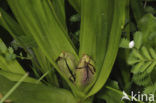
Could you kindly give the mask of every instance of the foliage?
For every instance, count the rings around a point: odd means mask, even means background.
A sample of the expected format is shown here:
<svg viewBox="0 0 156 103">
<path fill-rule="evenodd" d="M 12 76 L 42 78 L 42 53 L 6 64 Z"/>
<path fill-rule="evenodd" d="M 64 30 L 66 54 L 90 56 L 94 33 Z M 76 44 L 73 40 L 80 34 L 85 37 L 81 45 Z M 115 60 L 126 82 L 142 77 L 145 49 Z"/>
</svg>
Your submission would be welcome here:
<svg viewBox="0 0 156 103">
<path fill-rule="evenodd" d="M 144 93 L 150 94 L 156 94 L 155 81 L 154 77 L 156 68 L 156 57 L 155 42 L 154 38 L 155 34 L 155 30 L 154 28 L 156 23 L 155 18 L 152 14 L 148 14 L 144 16 L 143 16 L 141 20 L 138 22 L 138 26 L 140 31 L 136 32 L 134 35 L 135 46 L 132 50 L 128 59 L 128 64 L 133 66 L 131 70 L 131 71 L 133 74 L 133 78 L 132 78 L 135 83 L 140 86 L 143 86 L 145 90 L 144 89 Z"/>
<path fill-rule="evenodd" d="M 8 99 L 11 100 L 11 103 L 13 102 L 18 103 L 29 103 L 27 102 L 32 103 L 44 103 L 42 102 L 47 103 L 51 103 L 51 101 L 55 102 L 56 103 L 64 102 L 65 103 L 70 103 L 68 102 L 76 103 L 76 102 L 73 96 L 69 91 L 62 89 L 54 87 L 50 86 L 52 87 L 46 87 L 48 86 L 34 84 L 22 83 L 10 96 Z M 0 92 L 1 90 L 0 94 L 4 95 L 15 83 L 1 76 L 0 77 L 0 83 L 1 85 Z"/>
<path fill-rule="evenodd" d="M 0 28 L 6 29 L 0 40 L 0 102 L 21 103 L 49 103 L 53 102 L 55 103 L 59 102 L 72 103 L 92 103 L 95 101 L 99 103 L 106 101 L 106 103 L 127 103 L 127 101 L 120 101 L 125 91 L 128 95 L 132 91 L 139 90 L 142 92 L 149 94 L 156 94 L 156 81 L 155 77 L 156 69 L 156 32 L 155 30 L 156 26 L 155 7 L 148 5 L 154 0 L 80 0 L 67 0 L 69 1 L 61 0 L 8 0 L 4 1 L 0 0 L 0 24 Z M 7 31 L 13 38 L 12 42 L 7 45 L 6 41 L 2 39 Z M 29 61 L 28 71 L 21 62 L 22 61 Z M 69 12 L 67 5 L 70 5 L 74 13 Z M 29 71 L 31 75 L 27 76 L 23 79 L 23 75 L 27 73 Z M 71 30 L 72 25 L 77 26 L 76 30 Z M 18 54 L 17 51 L 22 48 L 22 50 Z"/>
</svg>

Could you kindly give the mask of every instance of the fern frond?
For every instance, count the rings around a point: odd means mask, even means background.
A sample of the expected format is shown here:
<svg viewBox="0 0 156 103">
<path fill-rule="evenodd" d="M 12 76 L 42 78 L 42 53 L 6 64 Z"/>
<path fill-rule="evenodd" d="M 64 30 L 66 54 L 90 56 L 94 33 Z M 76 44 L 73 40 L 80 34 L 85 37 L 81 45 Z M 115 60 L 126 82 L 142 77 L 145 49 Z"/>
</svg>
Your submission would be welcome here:
<svg viewBox="0 0 156 103">
<path fill-rule="evenodd" d="M 132 80 L 133 78 L 133 80 L 137 85 L 142 86 L 147 86 L 151 84 L 151 79 L 149 75 L 149 74 L 146 73 L 146 70 L 145 72 L 134 74 Z"/>
<path fill-rule="evenodd" d="M 156 94 L 156 83 L 154 83 L 154 84 L 149 86 L 144 89 L 144 93 L 149 94 Z"/>
<path fill-rule="evenodd" d="M 136 74 L 142 72 L 147 71 L 147 73 L 151 73 L 156 66 L 156 53 L 154 49 L 153 48 L 147 49 L 148 48 L 144 46 L 139 49 L 139 50 L 135 48 L 133 49 L 131 54 L 128 60 L 128 64 L 131 65 L 133 65 L 133 67 L 131 71 L 132 73 Z"/>
<path fill-rule="evenodd" d="M 152 59 L 149 52 L 146 47 L 142 46 L 144 47 L 141 48 L 142 54 L 146 59 L 151 60 Z"/>
</svg>

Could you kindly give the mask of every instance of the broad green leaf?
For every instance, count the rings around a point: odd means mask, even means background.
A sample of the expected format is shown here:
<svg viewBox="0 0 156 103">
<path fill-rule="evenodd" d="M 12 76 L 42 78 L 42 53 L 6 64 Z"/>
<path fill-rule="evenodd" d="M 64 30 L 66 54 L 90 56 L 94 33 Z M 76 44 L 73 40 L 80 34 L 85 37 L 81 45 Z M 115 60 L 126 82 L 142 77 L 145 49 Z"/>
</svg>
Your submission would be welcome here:
<svg viewBox="0 0 156 103">
<path fill-rule="evenodd" d="M 12 102 L 19 103 L 63 103 L 61 102 L 66 103 L 76 103 L 76 102 L 73 95 L 68 91 L 60 88 L 53 87 L 49 87 L 42 85 L 33 84 L 29 83 L 22 83 L 7 99 L 11 100 Z M 5 95 L 11 88 L 15 83 L 10 81 L 2 76 L 0 76 L 0 93 L 3 95 Z"/>
<path fill-rule="evenodd" d="M 106 54 L 105 56 L 103 65 L 101 70 L 99 74 L 98 75 L 97 81 L 96 82 L 92 89 L 88 95 L 89 96 L 93 95 L 94 94 L 100 90 L 106 82 L 109 76 L 113 66 L 117 53 L 119 45 L 121 33 L 121 31 L 124 25 L 125 19 L 125 12 L 127 1 L 125 0 L 116 0 L 112 1 L 114 0 L 109 1 L 111 0 L 107 1 L 110 2 L 115 6 L 113 7 L 114 9 L 112 23 L 108 41 Z M 109 13 L 109 10 L 108 11 Z"/>
<path fill-rule="evenodd" d="M 108 38 L 109 38 L 108 36 L 110 32 L 112 22 L 113 14 L 113 10 L 112 6 L 115 5 L 111 2 L 113 1 L 103 0 L 93 0 L 91 3 L 90 0 L 85 0 L 81 1 L 81 20 L 80 37 L 80 44 L 79 57 L 82 57 L 82 55 L 86 54 L 92 58 L 96 63 L 95 67 L 97 76 L 102 66 L 104 59 L 107 47 Z M 90 87 L 92 85 L 91 83 Z M 108 11 L 109 8 L 109 13 Z"/>
<path fill-rule="evenodd" d="M 96 48 L 96 32 L 95 30 L 97 29 L 95 29 L 97 25 L 95 17 L 95 14 L 93 16 L 93 12 L 94 14 L 96 10 L 97 9 L 93 9 L 91 14 L 91 10 L 90 12 L 91 8 L 95 5 L 96 7 L 96 3 L 98 3 L 93 0 L 91 3 L 89 0 L 85 0 L 81 1 L 81 21 L 80 36 L 80 42 L 79 57 L 81 57 L 85 54 L 87 54 L 89 56 L 94 60 L 95 60 Z"/>
</svg>

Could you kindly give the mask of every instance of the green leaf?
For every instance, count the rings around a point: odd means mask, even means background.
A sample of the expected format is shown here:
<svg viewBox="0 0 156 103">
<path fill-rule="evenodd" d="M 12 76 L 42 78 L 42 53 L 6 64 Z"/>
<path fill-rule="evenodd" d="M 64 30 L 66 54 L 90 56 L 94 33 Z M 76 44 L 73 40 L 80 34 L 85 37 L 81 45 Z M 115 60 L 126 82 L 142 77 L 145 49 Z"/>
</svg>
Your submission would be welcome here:
<svg viewBox="0 0 156 103">
<path fill-rule="evenodd" d="M 7 48 L 3 41 L 0 39 L 0 53 L 6 53 L 7 52 Z"/>
<path fill-rule="evenodd" d="M 109 29 L 110 29 L 108 42 L 105 56 L 101 70 L 98 75 L 97 80 L 95 84 L 92 89 L 88 95 L 89 96 L 93 95 L 94 94 L 99 91 L 106 82 L 109 76 L 113 66 L 117 53 L 119 45 L 121 35 L 121 31 L 124 25 L 125 19 L 125 11 L 126 5 L 128 1 L 126 0 L 122 1 L 124 0 L 113 0 L 115 1 L 111 0 L 112 1 L 108 0 L 108 1 L 106 0 L 106 2 L 108 2 L 114 5 L 113 7 L 114 9 L 113 15 L 113 19 L 109 19 L 112 21 L 111 26 Z M 110 12 L 108 9 L 107 12 Z M 102 50 L 103 51 L 105 49 L 102 49 Z M 99 2 L 100 3 L 102 4 L 103 3 Z M 100 47 L 103 48 L 102 46 Z M 104 15 L 106 15 L 105 13 Z M 98 57 L 97 59 L 99 59 Z M 97 3 L 97 0 L 96 1 Z"/>
<path fill-rule="evenodd" d="M 2 9 L 0 7 L 0 14 L 1 12 L 0 21 L 0 25 L 4 27 L 8 32 L 9 30 L 9 32 L 13 37 L 17 36 L 24 35 L 24 33 L 22 29 L 18 23 L 9 15 Z"/>
<path fill-rule="evenodd" d="M 156 53 L 154 49 L 153 48 L 149 48 L 149 51 L 153 59 L 156 59 Z"/>
<path fill-rule="evenodd" d="M 26 42 L 24 41 L 28 40 L 27 38 L 23 38 L 22 40 L 19 38 L 24 37 L 28 37 L 28 35 L 26 35 L 18 23 L 10 16 L 2 9 L 0 7 L 0 14 L 1 12 L 0 21 L 0 25 L 6 29 L 16 41 L 17 42 L 18 42 L 20 46 L 27 47 L 28 42 L 29 43 L 30 44 L 29 42 L 30 42 L 34 41 L 32 37 L 31 35 L 31 37 L 29 36 L 29 40 L 31 38 L 31 40 L 32 41 Z"/>
<path fill-rule="evenodd" d="M 129 65 L 133 65 L 141 61 L 133 57 L 129 57 L 127 61 L 127 62 Z"/>
<path fill-rule="evenodd" d="M 152 63 L 147 69 L 147 73 L 151 73 L 156 65 L 156 62 Z"/>
<path fill-rule="evenodd" d="M 154 83 L 154 84 L 146 87 L 144 91 L 144 93 L 149 94 L 154 94 L 155 96 L 156 92 L 156 83 Z"/>
<path fill-rule="evenodd" d="M 69 91 L 59 88 L 53 87 L 49 87 L 42 85 L 38 85 L 27 83 L 22 83 L 9 97 L 8 99 L 12 101 L 12 102 L 19 103 L 63 103 L 61 102 L 66 103 L 76 103 L 76 102 L 73 96 Z M 1 76 L 0 77 L 0 93 L 3 95 L 5 95 L 8 90 L 9 92 L 9 88 L 10 90 L 11 88 L 15 83 L 10 81 L 7 79 Z"/>
<path fill-rule="evenodd" d="M 20 74 L 14 73 L 1 70 L 0 71 L 0 75 L 3 76 L 8 79 L 12 81 L 17 81 L 24 75 Z M 22 82 L 32 83 L 36 83 L 37 80 L 34 79 L 30 77 L 28 77 Z"/>
<path fill-rule="evenodd" d="M 65 2 L 64 0 L 48 0 L 50 5 L 51 5 L 51 7 L 53 9 L 54 12 L 53 13 L 55 14 L 56 17 L 56 20 L 58 18 L 58 22 L 60 22 L 60 25 L 63 25 L 64 27 L 65 31 L 67 28 L 66 28 L 66 17 L 65 17 L 65 3 L 64 2 Z M 56 14 L 55 13 L 56 13 Z"/>
<path fill-rule="evenodd" d="M 144 72 L 151 64 L 151 62 L 148 62 L 144 64 L 141 69 L 140 72 Z"/>
<path fill-rule="evenodd" d="M 58 57 L 63 51 L 72 53 L 76 58 L 77 62 L 79 59 L 75 50 L 75 48 L 69 39 L 67 32 L 66 30 L 61 27 L 63 27 L 58 20 L 56 14 L 55 16 L 56 13 L 50 6 L 49 2 L 46 0 L 17 0 L 11 1 L 13 0 L 7 0 L 10 7 L 12 11 L 24 32 L 29 35 L 33 37 L 43 54 L 45 55 L 50 62 L 57 70 L 64 79 L 65 79 L 72 89 L 75 88 L 74 84 L 72 84 L 69 80 L 59 69 L 55 62 L 55 61 Z"/>
<path fill-rule="evenodd" d="M 95 13 L 93 16 L 93 14 L 95 11 L 95 9 L 93 9 L 92 14 L 90 10 L 94 4 L 96 7 L 96 2 L 94 1 L 90 2 L 89 0 L 84 0 L 82 1 L 81 2 L 81 21 L 80 36 L 80 42 L 79 57 L 81 57 L 84 55 L 82 54 L 87 54 L 89 56 L 94 60 L 95 60 L 96 48 L 96 37 L 95 33 L 96 33 L 94 29 L 96 28 L 97 24 L 96 25 L 96 21 L 95 18 L 93 22 L 93 18 L 95 17 Z M 97 11 L 99 11 L 98 9 Z"/>
<path fill-rule="evenodd" d="M 138 50 L 134 49 L 132 52 L 132 55 L 134 55 L 134 57 L 139 59 L 142 60 L 145 58 L 140 54 Z"/>
<path fill-rule="evenodd" d="M 0 54 L 0 62 L 1 60 L 0 64 L 0 68 L 3 70 L 8 71 L 14 73 L 25 74 L 25 72 L 21 66 L 14 57 L 13 59 L 12 56 L 16 55 L 14 54 L 10 54 L 8 49 L 1 39 L 0 40 L 0 45 L 4 45 L 0 48 L 0 51 L 1 53 L 4 52 L 3 56 L 2 54 Z M 5 49 L 5 53 L 4 51 Z"/>
<path fill-rule="evenodd" d="M 141 47 L 142 43 L 142 33 L 140 32 L 136 32 L 134 35 L 135 48 L 136 47 L 138 49 Z"/>
<path fill-rule="evenodd" d="M 129 43 L 130 41 L 125 38 L 123 38 L 122 40 L 121 38 L 120 47 L 123 48 L 129 48 Z"/>
<path fill-rule="evenodd" d="M 151 57 L 146 47 L 143 46 L 141 49 L 142 53 L 146 59 L 152 60 L 151 59 Z"/>
<path fill-rule="evenodd" d="M 101 99 L 106 100 L 107 103 L 123 103 L 125 102 L 121 101 L 121 98 L 123 94 L 122 93 L 119 89 L 118 83 L 114 81 L 112 82 L 111 82 L 102 89 L 97 95 L 97 97 Z"/>
<path fill-rule="evenodd" d="M 145 62 L 141 62 L 135 65 L 134 66 L 131 71 L 131 72 L 135 74 L 141 71 L 142 67 L 144 63 Z"/>
<path fill-rule="evenodd" d="M 151 79 L 149 75 L 149 74 L 146 73 L 146 70 L 145 72 L 134 74 L 132 79 L 137 85 L 142 86 L 146 86 L 151 85 Z"/>
<path fill-rule="evenodd" d="M 82 55 L 86 54 L 91 57 L 94 61 L 96 61 L 95 67 L 96 71 L 96 75 L 98 75 L 103 64 L 106 53 L 109 37 L 109 33 L 111 32 L 111 28 L 113 16 L 114 8 L 114 1 L 102 0 L 93 0 L 91 3 L 90 0 L 84 0 L 82 1 L 81 2 L 81 19 L 80 38 L 80 44 L 79 57 L 82 57 Z M 88 88 L 88 90 L 93 85 L 91 84 Z M 119 31 L 121 29 L 121 25 L 120 27 Z M 113 35 L 112 38 L 114 38 Z M 118 44 L 119 43 L 115 44 L 118 45 Z M 113 9 L 112 7 L 113 5 Z M 93 8 L 94 6 L 94 10 Z M 108 11 L 109 9 L 109 13 Z M 119 35 L 118 37 L 120 37 Z M 120 26 L 120 23 L 119 24 Z M 118 42 L 118 39 L 117 40 Z M 95 78 L 96 80 L 96 77 Z M 86 90 L 87 92 L 87 89 Z"/>
<path fill-rule="evenodd" d="M 9 5 L 11 8 L 13 12 L 21 27 L 23 28 L 24 32 L 28 31 L 30 34 L 28 35 L 32 35 L 39 46 L 44 52 L 43 52 L 44 54 L 45 52 L 49 59 L 50 58 L 55 61 L 56 59 L 62 51 L 68 51 L 76 55 L 76 54 L 71 44 L 66 37 L 66 35 L 64 34 L 68 33 L 64 31 L 56 19 L 56 15 L 55 17 L 54 14 L 51 10 L 47 1 L 39 0 L 35 1 L 27 0 L 20 0 L 11 1 L 13 0 L 8 0 Z M 27 6 L 27 8 L 26 9 L 23 5 Z M 34 8 L 35 7 L 37 8 Z M 26 15 L 28 16 L 25 16 Z M 56 28 L 53 28 L 54 27 Z"/>
<path fill-rule="evenodd" d="M 147 15 L 143 16 L 144 17 L 140 19 L 138 23 L 138 27 L 139 29 L 143 34 L 143 40 L 146 44 L 146 42 L 151 42 L 149 41 L 150 39 L 149 38 L 151 34 L 151 33 L 156 32 L 155 27 L 156 29 L 156 18 L 151 14 L 145 14 Z"/>
<path fill-rule="evenodd" d="M 140 49 L 142 50 L 134 49 L 133 50 L 131 54 L 130 53 L 128 60 L 127 59 L 128 64 L 133 66 L 132 70 L 130 71 L 133 72 L 134 74 L 146 71 L 147 73 L 151 73 L 156 65 L 155 54 L 155 52 L 153 48 L 149 48 L 149 50 L 146 50 L 148 49 L 144 46 Z"/>
</svg>

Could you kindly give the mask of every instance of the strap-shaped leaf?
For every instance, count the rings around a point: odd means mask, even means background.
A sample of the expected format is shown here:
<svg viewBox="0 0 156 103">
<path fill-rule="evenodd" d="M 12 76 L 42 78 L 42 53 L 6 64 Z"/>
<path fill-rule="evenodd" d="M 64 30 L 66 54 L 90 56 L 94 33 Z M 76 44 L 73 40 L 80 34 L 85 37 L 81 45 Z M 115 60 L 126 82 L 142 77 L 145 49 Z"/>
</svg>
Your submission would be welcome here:
<svg viewBox="0 0 156 103">
<path fill-rule="evenodd" d="M 22 79 L 23 74 L 19 74 L 6 71 L 0 70 L 0 75 L 3 76 L 8 79 L 12 81 L 16 81 L 16 82 L 20 80 L 21 77 Z M 32 83 L 36 83 L 38 81 L 30 77 L 28 77 L 22 82 Z"/>
<path fill-rule="evenodd" d="M 54 87 L 49 87 L 42 85 L 33 84 L 27 83 L 23 83 L 18 87 L 16 89 L 7 99 L 11 100 L 12 102 L 19 103 L 63 103 L 61 102 L 66 103 L 76 103 L 76 102 L 72 94 L 68 91 L 67 90 Z M 0 94 L 3 96 L 8 92 L 15 83 L 10 81 L 2 76 L 0 76 Z"/>
<path fill-rule="evenodd" d="M 66 23 L 65 10 L 65 6 L 64 2 L 66 1 L 63 0 L 49 0 L 50 5 L 51 3 L 52 10 L 53 8 L 55 12 L 53 12 L 57 14 L 56 15 L 58 18 L 60 23 L 63 24 L 65 30 L 66 28 Z"/>
<path fill-rule="evenodd" d="M 113 14 L 114 8 L 111 7 L 114 6 L 113 1 L 103 0 L 93 0 L 91 3 L 90 0 L 84 0 L 82 1 L 81 2 L 81 16 L 80 41 L 80 46 L 79 55 L 81 58 L 83 54 L 87 54 L 88 55 L 95 61 L 96 61 L 95 67 L 96 69 L 96 74 L 98 74 L 99 73 L 103 63 L 107 48 L 107 45 L 109 37 L 108 35 L 109 35 L 111 29 Z M 90 87 L 92 85 L 91 83 Z M 109 13 L 108 11 L 109 9 Z"/>
<path fill-rule="evenodd" d="M 29 48 L 30 47 L 29 43 L 30 44 L 32 45 L 30 46 L 35 45 L 35 41 L 34 41 L 32 36 L 28 35 L 26 35 L 18 23 L 11 17 L 2 9 L 0 7 L 0 15 L 1 13 L 0 20 L 0 25 L 7 30 L 14 39 L 19 43 L 21 44 L 18 44 L 24 48 L 28 47 L 29 44 Z M 30 39 L 31 37 L 31 43 L 28 39 L 28 38 Z M 24 40 L 21 40 L 22 37 Z"/>
<path fill-rule="evenodd" d="M 123 27 L 125 19 L 125 8 L 128 1 L 126 0 L 110 0 L 108 1 L 115 5 L 114 6 L 113 18 L 110 32 L 109 37 L 108 45 L 106 54 L 105 56 L 103 65 L 96 82 L 92 89 L 88 95 L 89 96 L 93 95 L 94 94 L 99 91 L 106 82 L 108 78 L 110 73 L 116 57 L 119 45 L 121 33 L 121 31 Z M 109 13 L 109 10 L 108 11 Z"/>
<path fill-rule="evenodd" d="M 19 24 L 12 18 L 2 9 L 0 7 L 0 25 L 3 26 L 15 39 L 15 36 L 19 36 L 24 35 L 24 33 L 21 28 Z"/>
<path fill-rule="evenodd" d="M 22 27 L 24 31 L 29 31 L 30 34 L 28 35 L 33 35 L 33 36 L 38 44 L 42 49 L 42 50 L 48 54 L 52 60 L 55 60 L 62 51 L 67 51 L 72 52 L 75 56 L 76 54 L 72 46 L 68 40 L 67 39 L 65 34 L 66 32 L 62 30 L 54 15 L 54 14 L 49 6 L 49 4 L 47 1 L 43 0 L 33 0 L 35 1 L 29 0 L 20 0 L 11 1 L 13 0 L 8 0 L 8 2 L 12 10 L 16 17 L 16 18 Z M 23 5 L 27 6 L 27 8 L 26 9 Z M 35 7 L 37 8 L 34 8 Z"/>
<path fill-rule="evenodd" d="M 42 52 L 48 59 L 57 70 L 60 74 L 68 83 L 71 87 L 72 89 L 75 88 L 74 84 L 72 84 L 68 78 L 59 70 L 57 65 L 56 65 L 55 61 L 61 53 L 62 52 L 64 51 L 72 53 L 76 58 L 78 61 L 78 57 L 74 49 L 74 48 L 69 39 L 67 36 L 67 33 L 62 27 L 58 21 L 54 12 L 56 12 L 49 6 L 51 6 L 47 0 L 7 0 L 9 5 L 15 16 L 21 27 L 24 31 L 26 33 L 29 35 L 33 36 L 34 39 Z"/>
<path fill-rule="evenodd" d="M 95 13 L 96 10 L 97 9 L 94 9 L 91 11 L 91 9 L 94 5 L 96 7 L 94 8 L 98 8 L 96 6 L 96 2 L 94 0 L 91 2 L 88 0 L 85 0 L 81 1 L 81 21 L 80 36 L 80 46 L 79 55 L 81 58 L 83 54 L 87 54 L 88 55 L 93 59 L 95 60 L 96 48 L 96 27 L 97 23 L 95 17 L 97 16 L 95 16 L 96 14 L 93 15 L 92 13 Z"/>
</svg>

